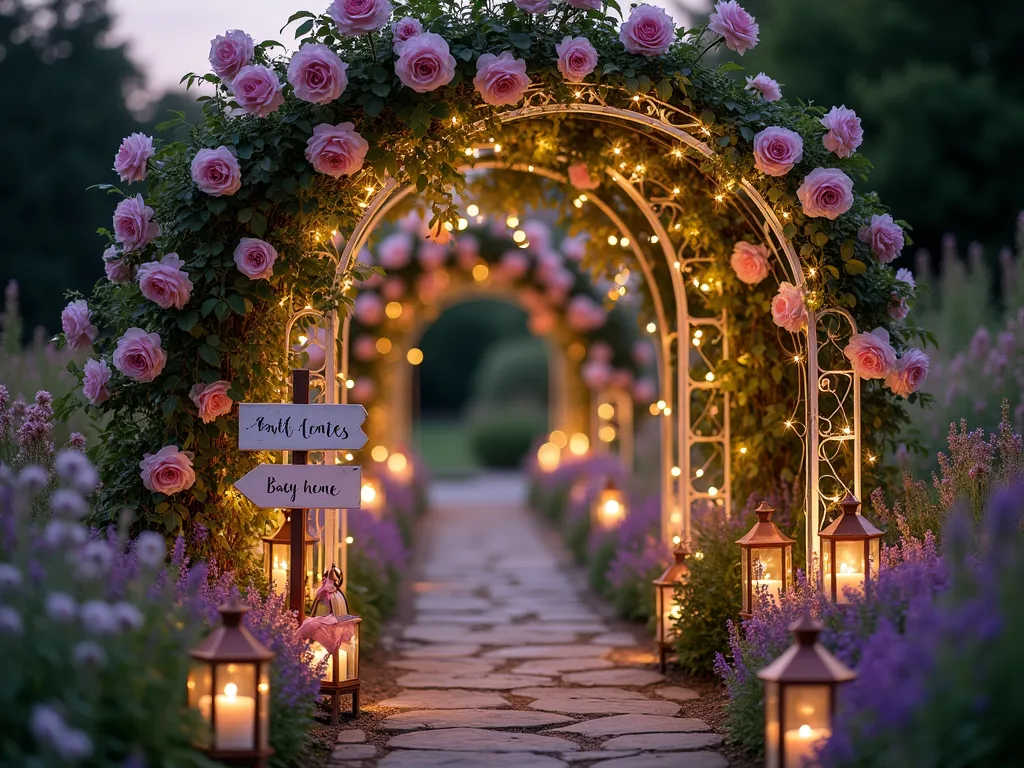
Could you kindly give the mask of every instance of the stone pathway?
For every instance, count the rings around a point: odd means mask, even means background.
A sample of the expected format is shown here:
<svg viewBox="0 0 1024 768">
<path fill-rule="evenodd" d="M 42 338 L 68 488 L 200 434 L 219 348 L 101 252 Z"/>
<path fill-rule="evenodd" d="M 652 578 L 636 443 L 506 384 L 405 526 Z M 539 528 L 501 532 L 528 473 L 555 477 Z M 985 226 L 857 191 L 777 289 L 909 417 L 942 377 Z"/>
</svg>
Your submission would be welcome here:
<svg viewBox="0 0 1024 768">
<path fill-rule="evenodd" d="M 402 631 L 395 658 L 387 662 L 399 671 L 400 695 L 364 707 L 384 716 L 372 732 L 350 729 L 341 731 L 330 768 L 567 768 L 725 768 L 729 762 L 715 750 L 723 740 L 702 720 L 680 717 L 680 702 L 698 697 L 691 689 L 665 685 L 650 648 L 640 647 L 628 633 L 614 630 L 583 596 L 585 587 L 574 582 L 559 548 L 550 542 L 538 521 L 516 501 L 470 503 L 473 497 L 453 494 L 427 520 L 414 596 L 415 617 Z"/>
</svg>

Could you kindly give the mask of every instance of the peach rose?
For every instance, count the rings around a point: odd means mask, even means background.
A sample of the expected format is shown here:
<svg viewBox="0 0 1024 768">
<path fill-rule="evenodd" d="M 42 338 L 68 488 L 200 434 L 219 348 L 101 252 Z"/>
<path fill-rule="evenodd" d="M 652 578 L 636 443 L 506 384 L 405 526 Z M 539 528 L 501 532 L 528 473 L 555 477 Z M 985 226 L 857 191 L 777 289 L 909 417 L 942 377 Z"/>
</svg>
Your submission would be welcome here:
<svg viewBox="0 0 1024 768">
<path fill-rule="evenodd" d="M 201 420 L 205 423 L 213 422 L 218 416 L 229 414 L 233 405 L 233 401 L 227 394 L 231 384 L 226 381 L 220 380 L 209 384 L 196 383 L 190 390 L 189 397 L 196 406 Z"/>
<path fill-rule="evenodd" d="M 753 143 L 756 168 L 767 175 L 776 177 L 786 175 L 793 167 L 803 159 L 803 142 L 799 134 L 789 129 L 773 126 L 764 129 L 755 135 Z"/>
<path fill-rule="evenodd" d="M 223 36 L 218 36 L 211 41 L 209 60 L 213 71 L 226 83 L 230 83 L 242 68 L 254 57 L 254 41 L 249 35 L 239 30 L 229 30 Z"/>
<path fill-rule="evenodd" d="M 749 285 L 757 285 L 769 275 L 769 266 L 767 248 L 763 245 L 755 244 L 744 241 L 738 241 L 734 246 L 734 250 L 731 256 L 730 263 L 739 280 Z"/>
<path fill-rule="evenodd" d="M 779 326 L 793 333 L 797 333 L 807 326 L 808 315 L 804 300 L 803 292 L 794 285 L 788 282 L 782 282 L 779 286 L 778 294 L 772 300 L 771 309 L 774 322 Z"/>
<path fill-rule="evenodd" d="M 930 360 L 927 354 L 919 349 L 914 348 L 906 351 L 903 355 L 894 365 L 885 379 L 885 384 L 894 394 L 905 398 L 917 391 L 927 376 L 929 370 Z"/>
<path fill-rule="evenodd" d="M 140 475 L 144 486 L 147 490 L 168 495 L 172 495 L 192 487 L 196 481 L 190 453 L 181 452 L 173 444 L 160 449 L 156 454 L 144 454 L 144 458 L 139 464 L 141 470 Z"/>
<path fill-rule="evenodd" d="M 180 310 L 186 305 L 189 300 L 193 285 L 187 272 L 182 269 L 184 262 L 176 253 L 168 253 L 158 262 L 150 262 L 140 266 L 137 275 L 138 282 L 143 296 L 165 309 L 173 307 Z"/>
<path fill-rule="evenodd" d="M 162 348 L 159 334 L 147 332 L 140 328 L 132 327 L 117 341 L 113 357 L 114 366 L 123 374 L 129 378 L 144 383 L 153 381 L 163 370 L 168 357 Z"/>
<path fill-rule="evenodd" d="M 289 83 L 293 86 L 296 97 L 303 101 L 318 104 L 327 104 L 339 98 L 347 86 L 347 64 L 332 50 L 326 45 L 311 43 L 305 43 L 293 56 L 288 66 L 287 75 Z"/>
<path fill-rule="evenodd" d="M 485 103 L 495 106 L 511 105 L 520 101 L 531 83 L 530 78 L 526 75 L 527 65 L 526 60 L 515 58 L 511 52 L 505 51 L 499 56 L 484 54 L 479 57 L 477 63 L 477 74 L 473 81 L 476 89 Z"/>
<path fill-rule="evenodd" d="M 234 251 L 234 262 L 241 273 L 251 279 L 269 279 L 273 274 L 273 268 L 278 256 L 277 252 L 268 242 L 255 238 L 242 238 Z"/>
<path fill-rule="evenodd" d="M 823 217 L 833 220 L 850 210 L 853 204 L 853 181 L 842 170 L 831 168 L 815 168 L 804 180 L 797 192 L 805 214 L 810 217 Z"/>
<path fill-rule="evenodd" d="M 746 77 L 746 84 L 744 90 L 755 91 L 759 93 L 766 102 L 772 102 L 781 99 L 781 87 L 779 83 L 762 72 L 752 77 Z"/>
<path fill-rule="evenodd" d="M 111 377 L 111 372 L 105 360 L 98 360 L 89 358 L 85 363 L 83 370 L 83 394 L 92 405 L 98 405 L 109 399 L 110 393 L 107 386 Z"/>
<path fill-rule="evenodd" d="M 233 196 L 241 187 L 241 173 L 238 160 L 227 147 L 221 146 L 215 149 L 205 148 L 199 149 L 190 166 L 190 174 L 193 181 L 201 191 L 212 196 Z"/>
<path fill-rule="evenodd" d="M 68 346 L 73 350 L 81 350 L 91 345 L 98 336 L 98 329 L 90 320 L 90 311 L 86 300 L 80 299 L 68 304 L 61 313 L 62 329 L 66 337 Z"/>
<path fill-rule="evenodd" d="M 823 138 L 823 145 L 838 156 L 844 158 L 851 156 L 861 144 L 863 140 L 863 132 L 860 119 L 853 110 L 848 109 L 844 106 L 834 107 L 819 122 L 829 130 Z"/>
<path fill-rule="evenodd" d="M 726 46 L 730 49 L 742 55 L 748 50 L 754 48 L 758 43 L 759 26 L 751 15 L 742 8 L 736 0 L 725 0 L 716 4 L 714 12 L 710 15 L 708 29 L 724 38 Z"/>
<path fill-rule="evenodd" d="M 854 334 L 844 350 L 844 355 L 848 358 L 855 373 L 864 379 L 883 379 L 888 376 L 896 362 L 896 353 L 891 345 L 888 331 L 883 328 L 877 328 L 871 332 Z"/>
<path fill-rule="evenodd" d="M 231 91 L 240 108 L 246 113 L 260 117 L 266 117 L 278 110 L 284 102 L 282 84 L 274 70 L 262 65 L 247 65 L 240 70 L 231 84 Z"/>
<path fill-rule="evenodd" d="M 675 39 L 675 27 L 671 18 L 663 9 L 644 3 L 633 8 L 628 19 L 620 27 L 619 39 L 628 53 L 652 57 L 663 55 L 669 50 Z"/>
<path fill-rule="evenodd" d="M 595 70 L 598 62 L 598 52 L 586 37 L 576 37 L 566 36 L 560 43 L 556 44 L 557 64 L 559 71 L 568 82 L 581 82 Z"/>
<path fill-rule="evenodd" d="M 146 205 L 141 194 L 134 197 L 125 198 L 116 206 L 113 219 L 113 227 L 115 238 L 124 248 L 126 252 L 136 251 L 145 247 L 159 236 L 160 230 L 159 225 L 153 221 L 154 210 Z"/>
<path fill-rule="evenodd" d="M 358 132 L 354 130 L 354 123 L 344 122 L 336 125 L 324 123 L 317 125 L 314 129 L 313 134 L 307 142 L 305 156 L 317 171 L 336 178 L 347 175 L 352 175 L 361 169 L 368 149 L 368 144 Z"/>
<path fill-rule="evenodd" d="M 587 164 L 583 162 L 578 162 L 568 166 L 567 172 L 569 181 L 572 186 L 577 189 L 586 191 L 594 189 L 599 186 L 599 180 L 595 178 L 591 175 Z"/>
<path fill-rule="evenodd" d="M 149 160 L 155 153 L 152 137 L 136 131 L 124 139 L 120 146 L 114 162 L 114 169 L 119 175 L 120 180 L 124 182 L 140 182 L 146 179 Z"/>
</svg>

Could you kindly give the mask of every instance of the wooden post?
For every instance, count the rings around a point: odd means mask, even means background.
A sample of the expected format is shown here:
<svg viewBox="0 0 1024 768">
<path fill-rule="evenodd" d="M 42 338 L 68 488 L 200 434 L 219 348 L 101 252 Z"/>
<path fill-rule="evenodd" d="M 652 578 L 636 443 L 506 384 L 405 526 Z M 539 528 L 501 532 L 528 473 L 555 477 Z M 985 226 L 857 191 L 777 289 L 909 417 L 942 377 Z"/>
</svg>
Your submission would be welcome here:
<svg viewBox="0 0 1024 768">
<path fill-rule="evenodd" d="M 297 613 L 297 622 L 301 625 L 304 619 L 305 601 L 304 587 L 305 567 L 306 509 L 293 509 L 289 511 L 291 522 L 290 560 L 291 568 L 289 576 L 289 608 Z M 292 404 L 308 404 L 310 389 L 310 371 L 305 369 L 294 369 L 292 373 Z M 294 465 L 306 465 L 308 456 L 306 451 L 292 450 L 290 462 Z"/>
</svg>

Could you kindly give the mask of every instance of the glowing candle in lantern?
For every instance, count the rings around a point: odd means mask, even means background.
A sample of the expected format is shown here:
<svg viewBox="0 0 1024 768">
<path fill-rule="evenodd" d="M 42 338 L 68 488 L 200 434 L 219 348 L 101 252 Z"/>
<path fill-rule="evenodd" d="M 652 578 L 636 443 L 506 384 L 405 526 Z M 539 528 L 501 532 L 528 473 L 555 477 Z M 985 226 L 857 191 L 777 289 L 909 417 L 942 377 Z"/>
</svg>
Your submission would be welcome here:
<svg viewBox="0 0 1024 768">
<path fill-rule="evenodd" d="M 224 686 L 224 693 L 215 696 L 215 745 L 218 750 L 248 750 L 254 748 L 255 709 L 256 703 L 252 697 L 237 695 L 237 684 L 229 683 Z M 207 721 L 210 716 L 210 696 L 206 695 L 199 699 L 199 711 Z"/>
<path fill-rule="evenodd" d="M 839 565 L 839 570 L 835 576 L 836 582 L 837 602 L 846 602 L 845 595 L 847 588 L 853 593 L 862 593 L 865 576 L 863 569 L 857 570 L 854 566 L 842 561 Z"/>
<path fill-rule="evenodd" d="M 274 590 L 276 594 L 288 596 L 288 561 L 275 558 L 273 562 L 271 577 L 274 584 Z"/>
<path fill-rule="evenodd" d="M 785 768 L 803 768 L 815 754 L 815 745 L 831 736 L 831 731 L 826 728 L 813 728 L 806 723 L 795 729 L 787 730 L 784 735 L 784 744 Z"/>
</svg>

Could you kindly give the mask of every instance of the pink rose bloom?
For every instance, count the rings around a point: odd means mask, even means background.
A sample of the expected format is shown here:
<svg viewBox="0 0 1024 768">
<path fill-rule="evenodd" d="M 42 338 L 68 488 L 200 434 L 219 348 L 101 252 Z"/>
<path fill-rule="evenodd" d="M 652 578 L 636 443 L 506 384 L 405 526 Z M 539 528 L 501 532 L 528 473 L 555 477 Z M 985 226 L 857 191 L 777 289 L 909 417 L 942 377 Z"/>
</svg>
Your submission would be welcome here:
<svg viewBox="0 0 1024 768">
<path fill-rule="evenodd" d="M 510 282 L 514 282 L 524 277 L 528 273 L 530 266 L 530 261 L 526 254 L 520 249 L 515 249 L 504 252 L 500 259 L 498 267 L 501 277 Z"/>
<path fill-rule="evenodd" d="M 629 53 L 651 57 L 663 55 L 669 50 L 675 38 L 675 28 L 672 19 L 663 9 L 646 4 L 640 4 L 633 9 L 628 19 L 620 28 L 619 39 Z"/>
<path fill-rule="evenodd" d="M 155 153 L 152 137 L 136 131 L 122 141 L 115 159 L 113 168 L 119 175 L 120 180 L 124 182 L 140 182 L 146 179 L 148 161 Z"/>
<path fill-rule="evenodd" d="M 132 269 L 125 261 L 117 250 L 116 246 L 111 245 L 105 250 L 103 255 L 104 269 L 106 276 L 111 283 L 119 285 L 127 284 L 132 281 Z"/>
<path fill-rule="evenodd" d="M 91 345 L 98 336 L 98 328 L 90 322 L 90 311 L 86 300 L 80 299 L 68 304 L 61 313 L 62 329 L 66 337 L 68 345 L 72 350 L 81 350 Z"/>
<path fill-rule="evenodd" d="M 89 359 L 84 363 L 83 394 L 92 405 L 99 405 L 109 399 L 110 393 L 107 385 L 111 377 L 111 372 L 105 360 Z"/>
<path fill-rule="evenodd" d="M 141 195 L 122 199 L 115 209 L 113 220 L 113 226 L 115 238 L 124 248 L 126 252 L 135 251 L 145 247 L 159 236 L 160 230 L 159 225 L 152 220 L 155 211 L 146 205 Z"/>
<path fill-rule="evenodd" d="M 362 362 L 367 362 L 373 359 L 376 354 L 376 343 L 373 337 L 364 335 L 357 338 L 353 345 L 353 351 L 356 359 Z"/>
<path fill-rule="evenodd" d="M 595 70 L 598 62 L 598 55 L 596 50 L 586 37 L 576 37 L 566 36 L 560 43 L 556 44 L 556 52 L 558 56 L 557 65 L 559 70 L 565 79 L 571 82 L 579 82 L 583 80 Z"/>
<path fill-rule="evenodd" d="M 779 286 L 779 291 L 772 301 L 771 309 L 774 322 L 779 326 L 793 333 L 799 332 L 807 325 L 808 315 L 804 300 L 803 293 L 799 288 L 788 282 L 782 282 Z"/>
<path fill-rule="evenodd" d="M 306 102 L 318 104 L 327 104 L 339 98 L 347 86 L 347 65 L 327 45 L 306 43 L 293 56 L 288 66 L 287 75 L 288 81 L 293 87 L 297 98 Z"/>
<path fill-rule="evenodd" d="M 759 26 L 751 15 L 742 8 L 736 0 L 725 0 L 716 4 L 714 12 L 710 15 L 708 29 L 723 37 L 728 48 L 742 55 L 748 50 L 754 48 L 758 43 Z"/>
<path fill-rule="evenodd" d="M 392 5 L 386 0 L 333 0 L 328 10 L 343 35 L 351 37 L 356 37 L 382 29 L 387 23 L 393 11 Z"/>
<path fill-rule="evenodd" d="M 149 333 L 136 327 L 128 329 L 117 342 L 113 357 L 114 366 L 127 377 L 144 383 L 153 381 L 164 369 L 167 359 L 166 352 L 160 347 L 161 339 L 158 333 Z"/>
<path fill-rule="evenodd" d="M 276 73 L 268 67 L 261 65 L 247 65 L 241 69 L 231 84 L 232 94 L 242 110 L 248 114 L 265 117 L 275 112 L 284 102 L 283 87 Z"/>
<path fill-rule="evenodd" d="M 754 145 L 755 167 L 767 175 L 774 176 L 785 176 L 803 157 L 803 146 L 802 139 L 799 134 L 789 129 L 773 126 L 760 131 L 754 138 Z"/>
<path fill-rule="evenodd" d="M 739 280 L 749 285 L 756 285 L 765 279 L 770 274 L 767 248 L 763 245 L 755 244 L 745 241 L 738 241 L 734 246 L 734 250 L 731 256 L 730 263 Z"/>
<path fill-rule="evenodd" d="M 569 328 L 577 333 L 586 333 L 597 329 L 605 325 L 606 317 L 603 309 L 588 296 L 581 294 L 573 297 L 568 303 L 565 316 Z"/>
<path fill-rule="evenodd" d="M 193 181 L 201 191 L 212 196 L 233 196 L 241 187 L 241 173 L 238 160 L 227 147 L 221 146 L 215 149 L 203 148 L 198 151 L 191 164 L 190 174 Z"/>
<path fill-rule="evenodd" d="M 882 263 L 889 263 L 899 256 L 904 246 L 905 240 L 902 228 L 897 224 L 889 214 L 880 215 L 874 214 L 871 219 L 870 225 L 859 230 L 858 235 L 859 239 L 870 246 L 871 250 Z"/>
<path fill-rule="evenodd" d="M 317 171 L 336 178 L 346 175 L 352 175 L 361 169 L 368 149 L 368 144 L 359 133 L 354 130 L 354 124 L 349 121 L 335 125 L 323 123 L 316 126 L 312 135 L 307 142 L 305 156 Z"/>
<path fill-rule="evenodd" d="M 172 495 L 192 487 L 195 482 L 195 475 L 189 454 L 178 450 L 177 446 L 171 445 L 161 449 L 155 454 L 144 454 L 144 458 L 139 464 L 141 470 L 140 474 L 144 487 L 148 490 L 166 495 Z"/>
<path fill-rule="evenodd" d="M 528 319 L 528 329 L 533 336 L 542 337 L 549 335 L 554 329 L 556 325 L 556 318 L 552 312 L 545 310 L 541 310 L 531 313 Z"/>
<path fill-rule="evenodd" d="M 550 250 L 551 246 L 551 231 L 548 225 L 543 221 L 536 219 L 524 222 L 520 227 L 527 236 L 527 241 L 530 245 L 532 251 L 548 253 L 552 261 L 557 265 L 561 265 L 561 260 L 558 254 Z"/>
<path fill-rule="evenodd" d="M 383 239 L 377 249 L 379 265 L 387 270 L 401 270 L 410 264 L 413 247 L 413 241 L 409 234 L 402 232 L 394 232 Z"/>
<path fill-rule="evenodd" d="M 150 262 L 140 266 L 137 273 L 138 282 L 143 296 L 165 309 L 172 307 L 182 309 L 189 300 L 193 285 L 187 273 L 182 268 L 184 261 L 175 253 L 168 253 L 159 262 Z"/>
<path fill-rule="evenodd" d="M 448 256 L 449 250 L 446 246 L 431 242 L 427 242 L 422 245 L 417 255 L 417 259 L 421 267 L 425 270 L 432 271 L 438 269 L 443 266 Z"/>
<path fill-rule="evenodd" d="M 894 365 L 885 379 L 885 384 L 894 394 L 905 398 L 917 391 L 927 376 L 929 369 L 930 361 L 928 355 L 919 349 L 913 348 L 906 351 L 903 355 Z"/>
<path fill-rule="evenodd" d="M 591 344 L 587 359 L 591 361 L 604 364 L 610 364 L 614 356 L 614 351 L 610 345 L 604 341 L 597 341 Z"/>
<path fill-rule="evenodd" d="M 612 375 L 612 370 L 609 364 L 592 361 L 584 364 L 581 368 L 581 377 L 585 385 L 592 390 L 600 390 L 606 388 L 611 381 Z"/>
<path fill-rule="evenodd" d="M 561 247 L 561 251 L 568 260 L 579 262 L 586 254 L 586 247 L 587 239 L 585 235 L 579 235 L 566 238 L 562 241 Z"/>
<path fill-rule="evenodd" d="M 863 131 L 860 120 L 854 111 L 848 109 L 844 106 L 834 107 L 819 122 L 829 130 L 823 138 L 823 145 L 838 156 L 844 158 L 851 156 L 861 144 L 863 140 Z"/>
<path fill-rule="evenodd" d="M 574 188 L 585 191 L 596 189 L 599 185 L 599 180 L 591 176 L 587 163 L 579 162 L 570 165 L 567 170 L 568 178 L 570 183 Z"/>
<path fill-rule="evenodd" d="M 227 393 L 231 385 L 226 381 L 220 380 L 209 384 L 196 383 L 190 390 L 189 397 L 196 406 L 201 420 L 205 423 L 213 422 L 218 416 L 229 414 L 234 403 Z"/>
<path fill-rule="evenodd" d="M 896 361 L 896 353 L 890 343 L 889 333 L 883 328 L 877 328 L 869 333 L 858 333 L 853 335 L 844 350 L 844 355 L 848 358 L 855 373 L 864 379 L 884 379 L 891 372 Z"/>
<path fill-rule="evenodd" d="M 577 9 L 600 11 L 602 7 L 602 0 L 565 0 L 566 4 Z"/>
<path fill-rule="evenodd" d="M 765 101 L 772 102 L 781 99 L 781 88 L 778 82 L 763 73 L 760 73 L 753 77 L 746 77 L 746 83 L 745 90 L 757 91 Z"/>
<path fill-rule="evenodd" d="M 396 301 L 404 297 L 407 291 L 407 285 L 401 278 L 390 278 L 385 281 L 380 293 L 386 301 Z"/>
<path fill-rule="evenodd" d="M 410 17 L 406 17 L 393 23 L 392 27 L 393 43 L 393 50 L 397 55 L 400 44 L 423 32 L 422 24 L 416 19 Z"/>
<path fill-rule="evenodd" d="M 398 59 L 395 65 L 395 72 L 402 83 L 418 93 L 423 93 L 435 90 L 451 82 L 454 77 L 456 63 L 447 43 L 441 36 L 433 33 L 421 33 L 402 43 L 398 49 Z"/>
<path fill-rule="evenodd" d="M 355 385 L 349 390 L 351 400 L 360 403 L 366 404 L 374 399 L 376 392 L 376 388 L 373 380 L 367 377 L 362 377 L 355 380 Z"/>
<path fill-rule="evenodd" d="M 233 255 L 235 264 L 241 273 L 251 279 L 269 279 L 273 274 L 273 268 L 278 256 L 277 251 L 266 241 L 256 238 L 242 238 L 236 247 Z"/>
<path fill-rule="evenodd" d="M 895 273 L 895 280 L 903 282 L 909 286 L 912 290 L 916 287 L 916 283 L 912 273 L 911 273 L 909 269 L 901 268 Z"/>
<path fill-rule="evenodd" d="M 655 382 L 649 379 L 640 379 L 633 385 L 633 397 L 637 402 L 646 403 L 654 402 L 657 396 L 657 388 Z"/>
<path fill-rule="evenodd" d="M 632 353 L 634 359 L 639 366 L 644 367 L 651 365 L 655 362 L 655 349 L 653 344 L 645 340 L 638 340 L 633 344 Z"/>
<path fill-rule="evenodd" d="M 853 180 L 839 169 L 816 168 L 806 177 L 797 192 L 805 214 L 810 217 L 824 217 L 833 220 L 850 210 L 853 204 Z"/>
<path fill-rule="evenodd" d="M 551 0 L 514 0 L 515 5 L 522 10 L 531 14 L 541 14 L 546 12 L 551 6 Z"/>
<path fill-rule="evenodd" d="M 495 106 L 512 105 L 521 100 L 531 81 L 526 73 L 527 65 L 525 60 L 515 58 L 511 52 L 505 51 L 499 57 L 488 53 L 480 56 L 477 62 L 477 74 L 473 81 L 476 89 L 485 103 Z"/>
<path fill-rule="evenodd" d="M 384 305 L 379 295 L 371 292 L 360 292 L 355 299 L 353 312 L 356 319 L 359 323 L 365 326 L 377 326 L 384 318 Z"/>
<path fill-rule="evenodd" d="M 471 270 L 476 263 L 479 257 L 479 242 L 477 238 L 470 234 L 461 234 L 456 240 L 454 247 L 456 262 L 460 268 L 467 271 Z"/>
<path fill-rule="evenodd" d="M 211 43 L 209 58 L 212 70 L 225 82 L 229 83 L 248 62 L 254 57 L 254 41 L 249 35 L 239 30 L 231 30 L 221 36 L 217 36 Z"/>
<path fill-rule="evenodd" d="M 898 322 L 903 322 L 909 313 L 910 308 L 906 298 L 900 296 L 897 292 L 893 291 L 891 295 L 890 303 L 887 311 L 890 316 Z"/>
<path fill-rule="evenodd" d="M 610 385 L 615 388 L 626 390 L 631 389 L 634 377 L 632 372 L 627 369 L 614 369 L 611 376 Z"/>
</svg>

